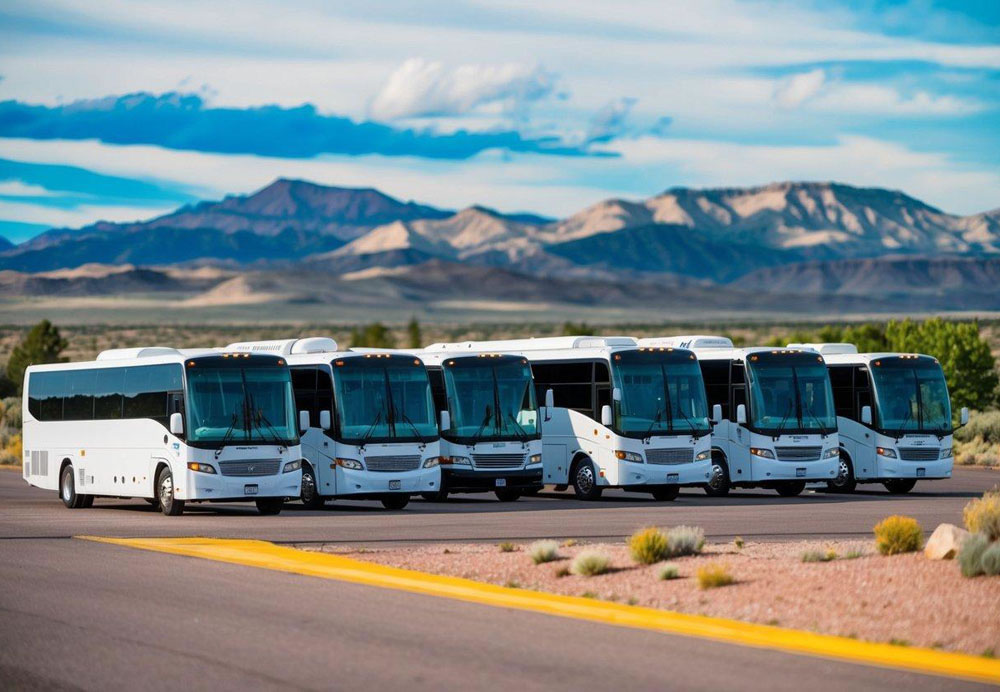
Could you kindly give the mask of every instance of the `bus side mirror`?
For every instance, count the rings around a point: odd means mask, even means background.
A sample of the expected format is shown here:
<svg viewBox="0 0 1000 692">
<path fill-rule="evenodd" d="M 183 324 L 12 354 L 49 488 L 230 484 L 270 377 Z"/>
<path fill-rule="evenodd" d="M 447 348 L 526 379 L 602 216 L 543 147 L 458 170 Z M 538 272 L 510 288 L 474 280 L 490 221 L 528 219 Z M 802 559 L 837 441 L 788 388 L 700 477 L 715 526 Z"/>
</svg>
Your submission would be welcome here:
<svg viewBox="0 0 1000 692">
<path fill-rule="evenodd" d="M 960 413 L 960 427 L 967 425 L 969 421 L 969 409 L 966 407 L 962 407 Z"/>
<path fill-rule="evenodd" d="M 615 387 L 612 391 L 612 399 L 617 402 L 620 402 L 622 394 L 620 388 Z"/>
<path fill-rule="evenodd" d="M 720 404 L 714 404 L 712 410 L 712 414 L 711 421 L 713 424 L 717 424 L 721 422 L 722 418 L 722 408 Z"/>
<path fill-rule="evenodd" d="M 451 428 L 450 413 L 446 410 L 442 410 L 440 413 L 440 430 L 443 432 Z"/>
<path fill-rule="evenodd" d="M 305 432 L 309 429 L 310 425 L 310 415 L 308 411 L 303 410 L 299 412 L 299 428 L 301 433 Z"/>
<path fill-rule="evenodd" d="M 870 405 L 864 405 L 861 410 L 861 423 L 865 425 L 872 425 L 872 410 Z"/>
<path fill-rule="evenodd" d="M 545 391 L 545 408 L 554 408 L 554 392 L 551 388 Z"/>
<path fill-rule="evenodd" d="M 613 422 L 613 416 L 612 409 L 610 405 L 603 405 L 601 409 L 601 424 L 606 427 L 610 427 Z"/>
<path fill-rule="evenodd" d="M 321 429 L 327 431 L 332 428 L 331 412 L 328 410 L 321 410 L 319 416 Z"/>
<path fill-rule="evenodd" d="M 737 424 L 744 425 L 747 423 L 747 417 L 746 408 L 745 404 L 738 404 L 736 414 Z"/>
<path fill-rule="evenodd" d="M 180 412 L 173 412 L 169 418 L 169 430 L 171 434 L 179 436 L 183 434 L 183 418 Z"/>
</svg>

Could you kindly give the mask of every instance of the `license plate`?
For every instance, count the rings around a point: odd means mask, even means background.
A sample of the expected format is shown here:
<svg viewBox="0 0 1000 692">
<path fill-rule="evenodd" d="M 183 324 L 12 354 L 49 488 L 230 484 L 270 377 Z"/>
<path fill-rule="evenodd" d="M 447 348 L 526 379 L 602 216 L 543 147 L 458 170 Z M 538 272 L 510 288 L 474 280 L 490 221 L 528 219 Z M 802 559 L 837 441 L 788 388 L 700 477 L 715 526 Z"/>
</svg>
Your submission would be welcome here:
<svg viewBox="0 0 1000 692">
<path fill-rule="evenodd" d="M 667 481 L 675 483 L 679 481 L 679 474 L 675 473 L 668 473 L 666 477 Z"/>
<path fill-rule="evenodd" d="M 926 475 L 926 469 L 924 468 L 917 468 L 916 471 L 916 476 L 919 477 L 925 477 Z"/>
<path fill-rule="evenodd" d="M 401 490 L 401 480 L 390 480 L 388 486 L 389 490 Z"/>
<path fill-rule="evenodd" d="M 506 479 L 502 478 L 497 478 L 495 481 L 495 486 L 498 487 L 506 487 Z"/>
<path fill-rule="evenodd" d="M 245 495 L 256 495 L 258 492 L 258 484 L 246 484 L 244 488 Z"/>
<path fill-rule="evenodd" d="M 806 475 L 806 468 L 797 468 L 796 471 L 796 477 L 805 477 Z"/>
</svg>

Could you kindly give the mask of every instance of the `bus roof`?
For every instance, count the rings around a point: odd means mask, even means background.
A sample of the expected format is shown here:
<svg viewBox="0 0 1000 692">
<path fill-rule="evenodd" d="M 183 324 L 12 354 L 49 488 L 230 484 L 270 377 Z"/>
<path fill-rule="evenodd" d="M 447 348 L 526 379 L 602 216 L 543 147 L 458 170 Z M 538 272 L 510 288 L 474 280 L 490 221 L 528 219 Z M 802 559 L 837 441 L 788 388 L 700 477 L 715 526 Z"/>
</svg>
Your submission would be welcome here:
<svg viewBox="0 0 1000 692">
<path fill-rule="evenodd" d="M 612 352 L 636 348 L 637 344 L 634 338 L 625 336 L 568 336 L 521 339 L 453 342 L 449 343 L 435 343 L 423 350 L 427 352 L 444 352 L 454 355 L 465 353 L 502 353 L 514 355 L 522 355 L 532 360 L 563 359 L 567 360 L 593 358 L 608 359 Z"/>
<path fill-rule="evenodd" d="M 688 336 L 655 337 L 638 339 L 639 346 L 663 346 L 687 349 L 693 351 L 699 360 L 733 360 L 740 361 L 754 353 L 776 352 L 795 353 L 816 350 L 809 348 L 801 348 L 790 345 L 784 348 L 768 346 L 735 347 L 729 337 L 705 335 L 692 335 Z"/>
</svg>

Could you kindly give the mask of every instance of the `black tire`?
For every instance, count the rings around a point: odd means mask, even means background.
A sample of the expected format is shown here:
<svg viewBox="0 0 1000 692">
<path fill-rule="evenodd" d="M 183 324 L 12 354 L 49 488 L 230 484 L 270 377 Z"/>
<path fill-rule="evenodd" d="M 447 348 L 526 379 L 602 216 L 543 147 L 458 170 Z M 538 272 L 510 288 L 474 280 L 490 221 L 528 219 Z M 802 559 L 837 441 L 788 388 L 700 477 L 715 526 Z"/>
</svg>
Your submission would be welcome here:
<svg viewBox="0 0 1000 692">
<path fill-rule="evenodd" d="M 598 475 L 595 467 L 593 463 L 589 458 L 583 457 L 574 464 L 571 475 L 571 479 L 576 498 L 581 500 L 590 501 L 601 498 L 602 490 L 597 484 Z"/>
<path fill-rule="evenodd" d="M 678 497 L 680 490 L 680 486 L 675 484 L 671 484 L 669 485 L 661 485 L 654 488 L 651 491 L 653 499 L 657 501 L 673 501 Z"/>
<path fill-rule="evenodd" d="M 309 509 L 320 509 L 325 505 L 325 500 L 319 493 L 314 469 L 307 463 L 303 463 L 302 468 L 302 478 L 300 496 L 303 505 Z"/>
<path fill-rule="evenodd" d="M 783 497 L 792 497 L 800 495 L 804 490 L 806 485 L 805 481 L 784 481 L 776 484 L 775 489 L 778 494 Z"/>
<path fill-rule="evenodd" d="M 85 496 L 75 492 L 75 476 L 72 464 L 67 464 L 63 469 L 60 475 L 60 485 L 59 489 L 60 497 L 66 507 L 70 509 L 78 509 L 84 507 Z"/>
<path fill-rule="evenodd" d="M 284 504 L 284 498 L 279 497 L 275 498 L 263 498 L 257 499 L 255 503 L 258 511 L 262 515 L 271 516 L 280 514 Z"/>
<path fill-rule="evenodd" d="M 853 469 L 853 465 L 849 457 L 841 452 L 838 476 L 832 481 L 827 481 L 827 491 L 833 493 L 852 493 L 855 491 L 857 484 Z"/>
<path fill-rule="evenodd" d="M 88 495 L 83 495 L 83 500 L 81 506 L 83 508 L 92 508 L 94 501 L 94 495 Z"/>
<path fill-rule="evenodd" d="M 445 502 L 448 498 L 448 490 L 441 490 L 434 492 L 427 492 L 421 493 L 421 497 L 426 501 L 431 502 Z"/>
<path fill-rule="evenodd" d="M 537 496 L 543 489 L 542 485 L 537 487 L 533 487 L 520 490 L 523 496 Z"/>
<path fill-rule="evenodd" d="M 729 494 L 731 487 L 730 477 L 727 462 L 720 456 L 713 456 L 712 477 L 703 487 L 707 495 L 711 497 L 722 497 Z"/>
<path fill-rule="evenodd" d="M 391 510 L 400 510 L 406 507 L 410 500 L 410 496 L 406 494 L 392 494 L 390 495 L 386 495 L 381 498 L 381 502 L 386 509 Z"/>
<path fill-rule="evenodd" d="M 502 502 L 513 502 L 519 499 L 521 495 L 521 490 L 503 488 L 495 490 L 495 494 L 498 500 Z"/>
<path fill-rule="evenodd" d="M 916 486 L 916 479 L 888 479 L 882 483 L 890 494 L 905 494 L 911 491 Z"/>
<path fill-rule="evenodd" d="M 169 467 L 164 466 L 161 470 L 157 477 L 156 490 L 160 509 L 164 515 L 171 516 L 178 516 L 183 513 L 185 502 L 174 497 L 174 489 L 172 473 Z"/>
<path fill-rule="evenodd" d="M 159 502 L 158 498 L 144 498 L 145 500 L 154 510 L 159 511 Z"/>
<path fill-rule="evenodd" d="M 566 484 L 557 484 L 553 486 L 553 490 L 557 492 L 562 492 L 567 490 L 569 486 Z"/>
</svg>

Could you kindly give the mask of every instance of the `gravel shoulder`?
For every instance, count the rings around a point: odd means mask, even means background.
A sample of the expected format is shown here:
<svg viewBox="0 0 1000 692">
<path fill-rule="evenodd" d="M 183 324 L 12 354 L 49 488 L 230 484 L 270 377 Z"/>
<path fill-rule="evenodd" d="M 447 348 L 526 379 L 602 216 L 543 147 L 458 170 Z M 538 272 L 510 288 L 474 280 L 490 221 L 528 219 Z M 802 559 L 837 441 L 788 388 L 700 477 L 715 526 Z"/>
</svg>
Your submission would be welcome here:
<svg viewBox="0 0 1000 692">
<path fill-rule="evenodd" d="M 562 546 L 556 561 L 534 565 L 524 544 L 516 544 L 513 552 L 503 552 L 494 544 L 444 544 L 372 550 L 334 545 L 299 545 L 302 549 L 323 551 L 386 565 L 502 585 L 568 595 L 592 597 L 623 603 L 813 631 L 865 640 L 958 651 L 975 655 L 1000 655 L 1000 578 L 963 579 L 954 561 L 931 561 L 920 553 L 887 557 L 876 554 L 873 541 L 807 541 L 778 543 L 708 544 L 701 555 L 670 560 L 678 568 L 679 578 L 667 581 L 657 578 L 663 563 L 647 566 L 635 564 L 624 545 L 596 544 Z M 599 550 L 612 558 L 612 572 L 594 577 L 564 575 L 573 557 L 583 550 Z M 731 586 L 701 590 L 695 577 L 699 566 L 723 564 L 737 581 Z M 828 562 L 804 563 L 801 558 L 806 551 L 837 552 L 838 558 Z"/>
</svg>

